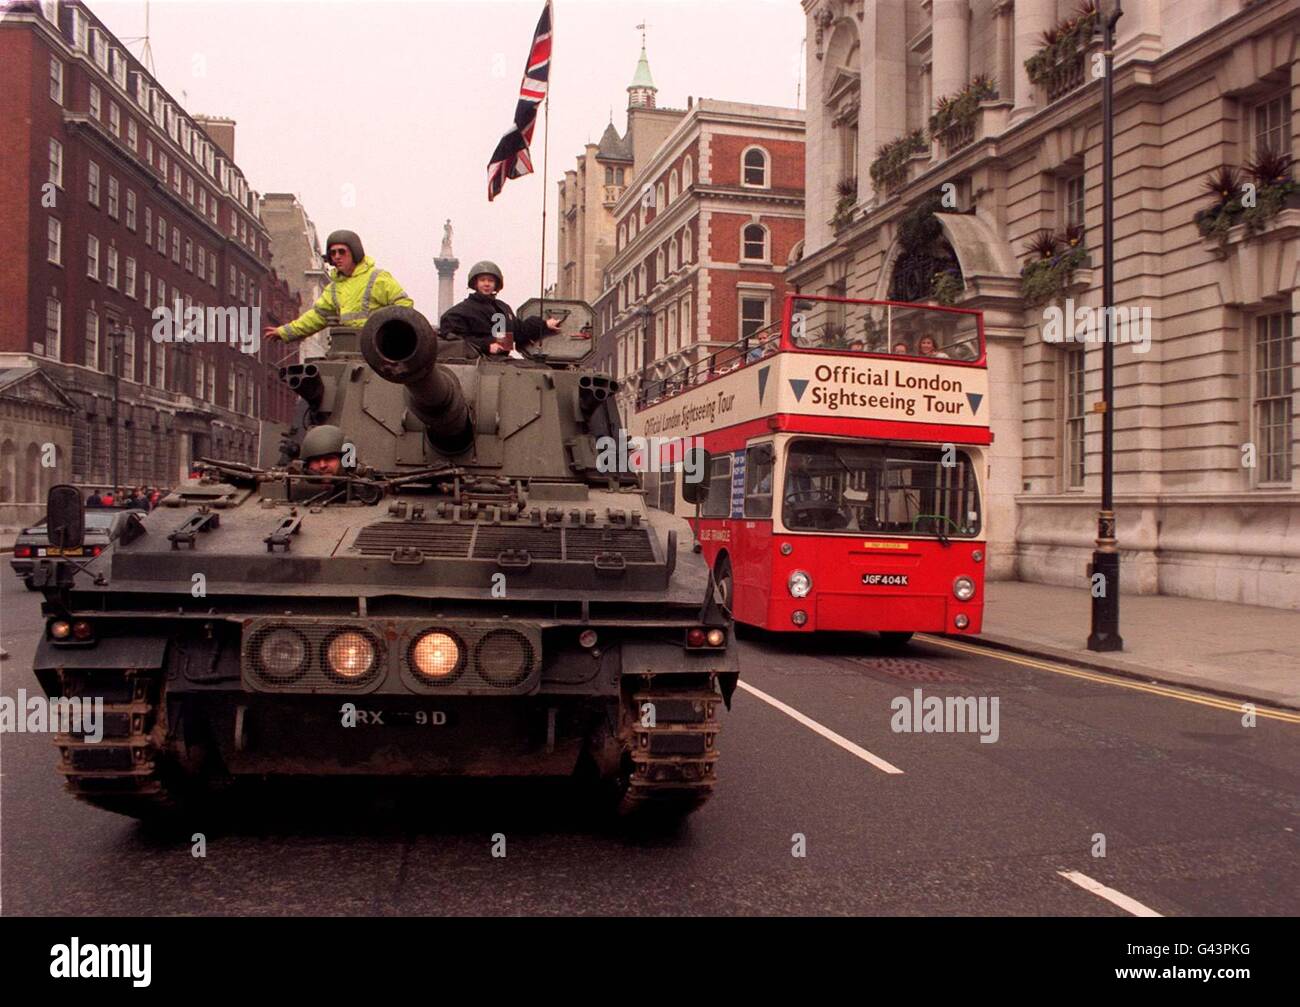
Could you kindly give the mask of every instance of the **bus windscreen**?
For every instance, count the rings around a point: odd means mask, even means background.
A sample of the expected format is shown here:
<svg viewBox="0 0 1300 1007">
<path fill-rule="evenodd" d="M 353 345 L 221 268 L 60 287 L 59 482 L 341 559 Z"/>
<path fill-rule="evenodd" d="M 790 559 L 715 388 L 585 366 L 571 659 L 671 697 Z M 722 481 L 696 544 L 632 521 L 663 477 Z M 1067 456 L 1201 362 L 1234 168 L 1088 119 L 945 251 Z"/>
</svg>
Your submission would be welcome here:
<svg viewBox="0 0 1300 1007">
<path fill-rule="evenodd" d="M 789 443 L 781 515 L 786 528 L 876 534 L 933 534 L 937 537 L 971 538 L 980 534 L 981 508 L 974 467 L 967 452 L 951 447 L 926 447 L 796 438 Z"/>
</svg>

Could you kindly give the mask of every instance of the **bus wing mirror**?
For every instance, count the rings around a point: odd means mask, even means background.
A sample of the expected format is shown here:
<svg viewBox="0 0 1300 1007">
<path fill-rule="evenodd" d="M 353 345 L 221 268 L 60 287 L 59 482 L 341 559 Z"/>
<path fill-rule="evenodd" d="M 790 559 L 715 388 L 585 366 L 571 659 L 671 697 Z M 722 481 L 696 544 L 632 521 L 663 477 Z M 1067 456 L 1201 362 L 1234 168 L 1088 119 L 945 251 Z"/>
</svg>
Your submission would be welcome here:
<svg viewBox="0 0 1300 1007">
<path fill-rule="evenodd" d="M 711 456 L 702 449 L 694 448 L 687 451 L 683 467 L 682 494 L 687 503 L 701 504 L 708 497 L 711 474 Z"/>
<path fill-rule="evenodd" d="M 84 538 L 84 506 L 80 491 L 74 486 L 62 484 L 51 488 L 47 496 L 47 535 L 50 546 L 62 549 L 72 549 L 82 546 Z"/>
</svg>

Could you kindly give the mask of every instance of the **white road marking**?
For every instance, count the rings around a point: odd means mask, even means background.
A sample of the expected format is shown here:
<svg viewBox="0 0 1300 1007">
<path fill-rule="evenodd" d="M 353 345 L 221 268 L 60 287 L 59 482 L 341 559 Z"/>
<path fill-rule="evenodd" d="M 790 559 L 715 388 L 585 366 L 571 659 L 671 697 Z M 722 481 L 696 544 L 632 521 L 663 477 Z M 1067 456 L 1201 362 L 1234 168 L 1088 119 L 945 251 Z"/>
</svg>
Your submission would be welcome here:
<svg viewBox="0 0 1300 1007">
<path fill-rule="evenodd" d="M 741 680 L 737 683 L 739 687 L 782 712 L 806 727 L 883 772 L 890 774 L 902 774 L 903 771 L 784 703 Z"/>
<path fill-rule="evenodd" d="M 1116 890 L 1100 883 L 1077 871 L 1057 871 L 1059 875 L 1088 891 L 1110 902 L 1134 916 L 1163 918 L 1163 914 L 1157 912 Z"/>
</svg>

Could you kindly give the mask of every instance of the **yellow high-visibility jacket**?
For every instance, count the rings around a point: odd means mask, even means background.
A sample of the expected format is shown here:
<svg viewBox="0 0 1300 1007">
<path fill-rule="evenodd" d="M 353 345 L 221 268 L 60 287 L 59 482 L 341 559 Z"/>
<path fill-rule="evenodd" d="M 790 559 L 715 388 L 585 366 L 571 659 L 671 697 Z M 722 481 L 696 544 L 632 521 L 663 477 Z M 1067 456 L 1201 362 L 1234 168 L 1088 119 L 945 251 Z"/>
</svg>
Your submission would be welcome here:
<svg viewBox="0 0 1300 1007">
<path fill-rule="evenodd" d="M 414 308 L 413 301 L 404 291 L 399 283 L 385 270 L 377 268 L 371 256 L 365 256 L 349 276 L 341 276 L 336 269 L 332 269 L 332 279 L 312 308 L 294 320 L 281 326 L 278 331 L 284 341 L 299 340 L 311 335 L 331 324 L 338 324 L 361 329 L 372 310 L 395 304 Z"/>
</svg>

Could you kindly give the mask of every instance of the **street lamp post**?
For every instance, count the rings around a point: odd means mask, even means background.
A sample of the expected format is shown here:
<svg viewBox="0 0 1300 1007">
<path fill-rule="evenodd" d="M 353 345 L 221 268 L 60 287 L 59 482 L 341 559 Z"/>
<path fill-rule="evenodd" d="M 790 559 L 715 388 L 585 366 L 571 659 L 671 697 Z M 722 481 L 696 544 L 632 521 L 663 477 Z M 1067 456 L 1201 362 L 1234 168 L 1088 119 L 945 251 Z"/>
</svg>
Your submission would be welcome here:
<svg viewBox="0 0 1300 1007">
<path fill-rule="evenodd" d="M 119 474 L 119 412 L 121 344 L 125 334 L 115 323 L 108 333 L 111 350 L 113 391 L 111 421 L 111 456 L 113 495 L 116 503 L 119 492 L 118 482 Z"/>
<path fill-rule="evenodd" d="M 1102 130 L 1103 314 L 1106 330 L 1102 346 L 1103 394 L 1102 492 L 1096 543 L 1092 562 L 1090 584 L 1092 598 L 1091 629 L 1086 645 L 1089 650 L 1102 652 L 1123 650 L 1119 627 L 1120 564 L 1113 499 L 1114 453 L 1114 283 L 1113 54 L 1115 25 L 1122 14 L 1122 0 L 1102 0 L 1097 4 L 1103 40 L 1104 75 L 1102 82 Z"/>
</svg>

